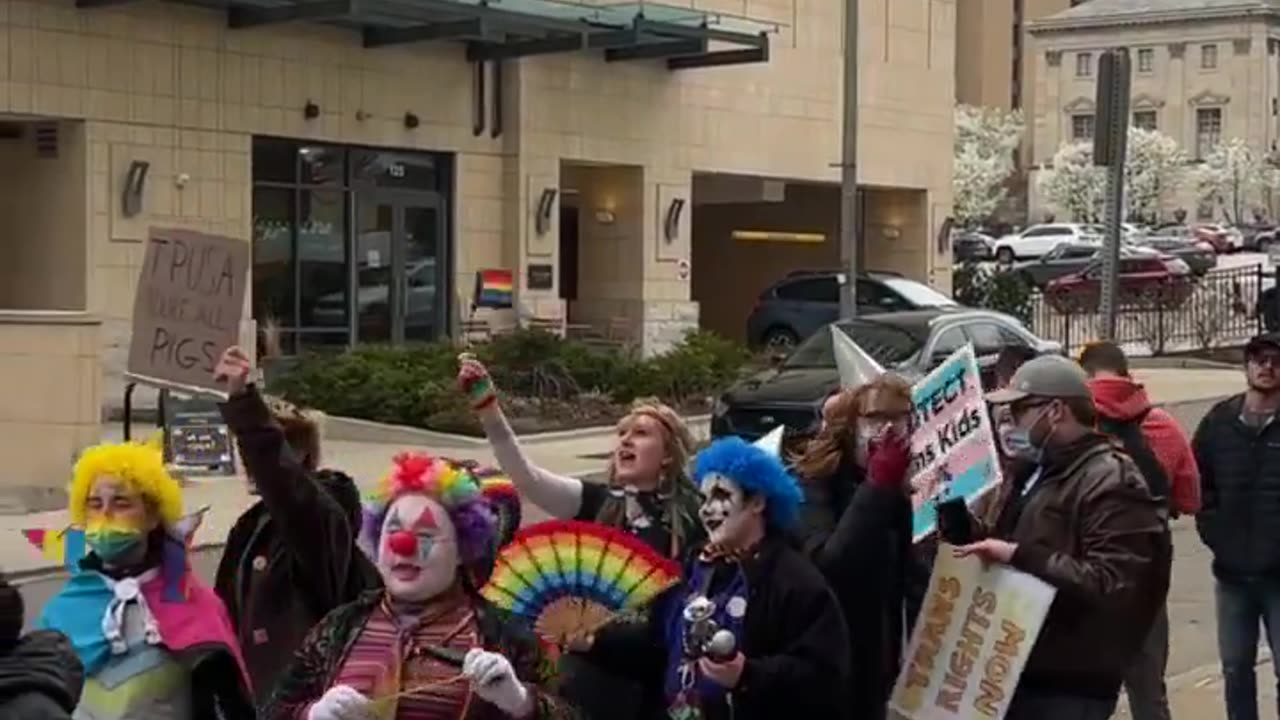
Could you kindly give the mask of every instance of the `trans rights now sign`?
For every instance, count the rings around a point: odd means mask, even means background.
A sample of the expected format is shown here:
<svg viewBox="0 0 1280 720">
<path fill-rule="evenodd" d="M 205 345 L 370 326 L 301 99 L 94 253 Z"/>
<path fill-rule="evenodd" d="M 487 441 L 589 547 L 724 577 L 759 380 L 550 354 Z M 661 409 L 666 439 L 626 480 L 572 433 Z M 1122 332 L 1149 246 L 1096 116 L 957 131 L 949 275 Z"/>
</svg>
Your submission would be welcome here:
<svg viewBox="0 0 1280 720">
<path fill-rule="evenodd" d="M 1021 674 L 1052 603 L 1055 589 L 1038 579 L 1003 565 L 984 565 L 978 557 L 956 558 L 953 547 L 942 543 L 939 548 L 928 588 L 890 700 L 891 717 L 901 720 L 1000 720 L 1006 713 Z"/>
<path fill-rule="evenodd" d="M 970 505 L 987 492 L 998 486 L 1001 480 L 1000 465 L 975 354 L 971 345 L 965 345 L 912 388 L 913 409 L 911 450 L 912 458 L 908 476 L 912 487 L 913 537 L 917 542 L 934 531 L 937 523 L 936 502 L 961 497 Z"/>
</svg>

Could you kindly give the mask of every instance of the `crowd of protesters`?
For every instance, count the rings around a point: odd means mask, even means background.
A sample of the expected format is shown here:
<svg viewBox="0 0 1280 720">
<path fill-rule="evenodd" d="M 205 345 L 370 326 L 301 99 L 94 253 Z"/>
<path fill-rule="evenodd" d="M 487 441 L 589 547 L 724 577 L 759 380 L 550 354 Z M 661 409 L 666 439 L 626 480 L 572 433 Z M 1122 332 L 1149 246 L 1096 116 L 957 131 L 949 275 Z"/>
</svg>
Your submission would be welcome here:
<svg viewBox="0 0 1280 720">
<path fill-rule="evenodd" d="M 412 452 L 395 457 L 389 474 L 363 503 L 353 478 L 322 466 L 320 433 L 310 414 L 259 392 L 250 358 L 236 347 L 225 351 L 215 373 L 228 394 L 222 409 L 257 501 L 232 527 L 212 588 L 204 588 L 182 554 L 190 539 L 177 484 L 141 445 L 102 446 L 85 453 L 74 472 L 71 514 L 86 538 L 71 579 L 25 636 L 23 601 L 15 587 L 0 582 L 0 718 L 347 720 L 504 717 L 710 720 L 801 715 L 866 720 L 884 717 L 937 548 L 1011 567 L 1046 582 L 1057 591 L 1005 716 L 1014 720 L 1103 720 L 1113 715 L 1123 688 L 1135 720 L 1170 718 L 1164 677 L 1171 633 L 1166 605 L 1172 564 L 1171 520 L 1191 514 L 1213 556 L 1219 641 L 1230 720 L 1257 719 L 1255 664 L 1260 620 L 1274 649 L 1280 628 L 1280 333 L 1251 340 L 1245 352 L 1246 391 L 1210 409 L 1189 441 L 1172 416 L 1154 405 L 1116 344 L 1092 344 L 1076 360 L 1010 348 L 1000 355 L 986 396 L 1004 481 L 973 503 L 951 500 L 939 507 L 937 533 L 921 542 L 913 541 L 910 467 L 911 384 L 889 372 L 835 392 L 822 404 L 820 424 L 784 458 L 731 438 L 698 451 L 683 418 L 659 401 L 642 401 L 619 424 L 603 485 L 538 468 L 523 452 L 502 411 L 499 389 L 475 357 L 461 356 L 458 376 L 502 470 L 522 498 L 555 518 L 596 523 L 627 533 L 683 567 L 686 581 L 653 603 L 644 618 L 573 639 L 553 654 L 520 622 L 495 610 L 476 592 L 501 541 L 503 507 L 464 466 Z M 737 645 L 724 652 L 689 650 L 687 608 L 707 601 L 721 627 L 734 629 Z"/>
</svg>

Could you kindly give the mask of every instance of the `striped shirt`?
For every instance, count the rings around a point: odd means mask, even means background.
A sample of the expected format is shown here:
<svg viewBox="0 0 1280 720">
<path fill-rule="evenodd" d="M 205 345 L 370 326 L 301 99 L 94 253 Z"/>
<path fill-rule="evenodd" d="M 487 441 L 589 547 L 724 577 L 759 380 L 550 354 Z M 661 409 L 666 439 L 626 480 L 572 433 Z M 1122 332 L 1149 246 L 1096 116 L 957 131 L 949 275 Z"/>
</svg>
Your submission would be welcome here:
<svg viewBox="0 0 1280 720">
<path fill-rule="evenodd" d="M 388 661 L 394 656 L 394 645 L 404 637 L 403 664 L 399 691 L 454 678 L 461 672 L 460 668 L 429 655 L 422 649 L 426 644 L 462 653 L 481 644 L 473 610 L 465 600 L 451 603 L 444 607 L 429 607 L 423 615 L 410 619 L 399 620 L 385 600 L 376 607 L 344 660 L 332 685 L 347 685 L 374 700 L 394 690 L 376 687 Z M 469 685 L 463 681 L 433 686 L 398 698 L 395 720 L 457 720 L 467 717 L 472 704 L 481 704 L 479 700 L 473 700 Z"/>
</svg>

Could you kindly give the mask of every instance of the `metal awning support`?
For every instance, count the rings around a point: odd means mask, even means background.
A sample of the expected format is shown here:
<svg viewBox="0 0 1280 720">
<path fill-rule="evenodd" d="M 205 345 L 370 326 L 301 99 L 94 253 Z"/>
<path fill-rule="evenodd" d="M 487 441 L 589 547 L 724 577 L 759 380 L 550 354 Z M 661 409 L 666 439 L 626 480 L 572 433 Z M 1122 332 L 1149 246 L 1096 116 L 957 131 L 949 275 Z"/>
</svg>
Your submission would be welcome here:
<svg viewBox="0 0 1280 720">
<path fill-rule="evenodd" d="M 769 45 L 767 36 L 762 33 L 758 46 L 749 49 L 717 51 L 696 55 L 669 57 L 666 62 L 669 69 L 674 70 L 728 66 L 731 65 L 767 62 L 769 58 Z"/>
<path fill-rule="evenodd" d="M 473 62 L 510 59 L 535 55 L 550 54 L 575 51 L 585 48 L 585 33 L 572 35 L 554 36 L 544 38 L 503 43 L 469 43 L 467 49 L 467 60 Z"/>
<path fill-rule="evenodd" d="M 706 53 L 708 45 L 707 41 L 703 39 L 688 39 L 663 42 L 650 42 L 623 47 L 606 49 L 605 58 L 607 62 L 611 62 L 665 58 L 680 56 L 697 55 Z"/>
<path fill-rule="evenodd" d="M 469 19 L 403 27 L 363 27 L 363 47 L 370 48 L 417 42 L 424 42 L 451 39 L 472 40 L 486 40 L 493 36 L 493 32 L 482 18 L 471 18 Z"/>
<path fill-rule="evenodd" d="M 309 2 L 267 7 L 243 5 L 232 5 L 227 9 L 228 28 L 240 29 L 280 23 L 308 20 L 329 20 L 358 14 L 355 0 L 314 0 Z"/>
</svg>

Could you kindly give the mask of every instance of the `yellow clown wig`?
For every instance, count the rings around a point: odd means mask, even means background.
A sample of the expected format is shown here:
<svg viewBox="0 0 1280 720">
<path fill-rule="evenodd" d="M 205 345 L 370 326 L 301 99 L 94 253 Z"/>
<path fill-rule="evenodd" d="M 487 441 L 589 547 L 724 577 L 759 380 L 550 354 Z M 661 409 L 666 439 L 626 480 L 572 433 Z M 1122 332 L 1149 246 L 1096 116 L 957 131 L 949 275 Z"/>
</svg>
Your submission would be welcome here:
<svg viewBox="0 0 1280 720">
<path fill-rule="evenodd" d="M 118 479 L 137 492 L 154 508 L 165 526 L 174 526 L 183 516 L 182 492 L 179 484 L 165 468 L 162 450 L 157 442 L 145 443 L 128 442 L 118 444 L 106 443 L 91 447 L 83 452 L 74 466 L 73 477 L 69 490 L 69 509 L 71 525 L 83 527 L 86 517 L 86 505 L 94 482 L 104 476 Z"/>
</svg>

